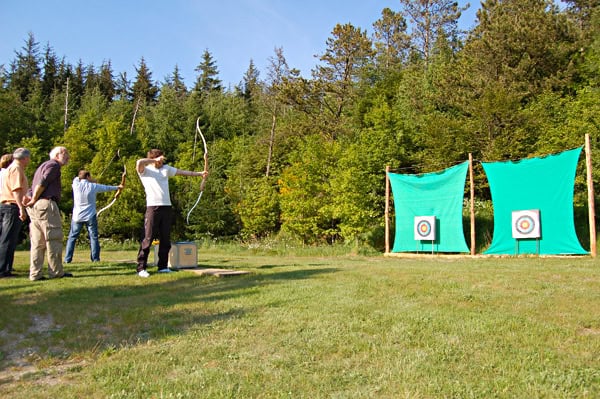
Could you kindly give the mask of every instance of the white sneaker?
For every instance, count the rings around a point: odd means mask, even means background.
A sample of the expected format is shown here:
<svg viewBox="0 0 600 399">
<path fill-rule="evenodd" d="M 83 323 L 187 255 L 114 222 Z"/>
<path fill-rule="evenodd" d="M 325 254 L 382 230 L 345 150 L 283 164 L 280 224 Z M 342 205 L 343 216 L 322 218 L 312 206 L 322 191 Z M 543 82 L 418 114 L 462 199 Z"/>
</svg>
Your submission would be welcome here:
<svg viewBox="0 0 600 399">
<path fill-rule="evenodd" d="M 151 275 L 145 270 L 141 270 L 143 271 L 138 272 L 138 276 L 145 278 L 147 278 Z"/>
<path fill-rule="evenodd" d="M 165 269 L 160 269 L 156 272 L 161 273 L 170 273 L 173 271 L 169 268 L 163 268 Z"/>
</svg>

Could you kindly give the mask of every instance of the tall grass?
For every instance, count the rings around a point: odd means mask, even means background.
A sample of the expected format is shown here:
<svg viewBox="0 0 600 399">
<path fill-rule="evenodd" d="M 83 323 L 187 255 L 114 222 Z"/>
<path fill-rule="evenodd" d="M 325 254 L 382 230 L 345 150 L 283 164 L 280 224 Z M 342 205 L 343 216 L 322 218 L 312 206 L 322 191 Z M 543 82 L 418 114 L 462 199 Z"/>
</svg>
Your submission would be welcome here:
<svg viewBox="0 0 600 399">
<path fill-rule="evenodd" d="M 565 397 L 595 398 L 600 396 L 600 264 L 592 258 L 439 258 L 405 259 L 352 255 L 329 256 L 325 253 L 271 253 L 269 248 L 217 248 L 206 245 L 199 250 L 200 266 L 252 271 L 251 275 L 225 278 L 201 277 L 189 271 L 140 279 L 134 273 L 134 251 L 103 251 L 105 261 L 99 264 L 84 263 L 85 251 L 77 251 L 76 263 L 68 266 L 77 278 L 32 283 L 25 279 L 26 253 L 19 253 L 17 269 L 24 277 L 1 280 L 0 297 L 9 311 L 0 313 L 0 396 L 19 398 L 283 398 L 430 398 L 447 397 L 496 398 Z"/>
</svg>

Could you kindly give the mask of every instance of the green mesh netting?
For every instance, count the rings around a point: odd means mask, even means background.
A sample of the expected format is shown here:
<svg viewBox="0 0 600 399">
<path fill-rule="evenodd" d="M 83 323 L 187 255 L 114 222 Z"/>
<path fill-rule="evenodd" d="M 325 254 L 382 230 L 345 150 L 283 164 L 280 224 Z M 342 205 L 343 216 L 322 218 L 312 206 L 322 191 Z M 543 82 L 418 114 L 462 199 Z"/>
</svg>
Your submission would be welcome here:
<svg viewBox="0 0 600 399">
<path fill-rule="evenodd" d="M 492 243 L 484 254 L 533 254 L 537 253 L 550 255 L 567 254 L 586 254 L 576 236 L 573 213 L 573 193 L 576 168 L 582 147 L 553 155 L 517 161 L 482 163 L 489 182 L 494 210 L 494 227 Z M 536 209 L 540 211 L 540 221 L 541 235 L 540 239 L 516 239 L 512 237 L 512 211 Z"/>
<path fill-rule="evenodd" d="M 469 252 L 464 238 L 462 222 L 462 208 L 465 180 L 468 167 L 468 161 L 458 165 L 437 173 L 431 173 L 419 175 L 405 175 L 389 173 L 389 177 L 392 189 L 396 218 L 395 238 L 392 252 L 418 252 Z M 435 241 L 415 240 L 414 229 L 414 220 L 415 216 L 436 216 L 436 222 L 437 236 Z"/>
</svg>

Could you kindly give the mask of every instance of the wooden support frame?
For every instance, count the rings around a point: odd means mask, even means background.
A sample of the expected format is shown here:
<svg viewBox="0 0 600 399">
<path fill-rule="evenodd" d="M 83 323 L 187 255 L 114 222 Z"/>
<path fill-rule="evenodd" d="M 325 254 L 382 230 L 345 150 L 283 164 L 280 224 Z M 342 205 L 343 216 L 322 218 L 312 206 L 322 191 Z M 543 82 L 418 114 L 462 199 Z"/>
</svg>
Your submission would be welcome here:
<svg viewBox="0 0 600 399">
<path fill-rule="evenodd" d="M 595 210 L 594 192 L 592 170 L 592 163 L 590 139 L 589 134 L 585 134 L 585 143 L 586 165 L 587 177 L 588 199 L 588 215 L 589 221 L 590 243 L 590 255 L 595 258 L 597 254 L 596 241 Z"/>
<path fill-rule="evenodd" d="M 390 253 L 390 231 L 389 214 L 390 192 L 390 186 L 389 175 L 390 169 L 389 165 L 386 165 L 385 172 L 386 174 L 385 179 L 386 185 L 385 190 L 386 194 L 385 201 L 385 252 L 386 254 Z"/>
<path fill-rule="evenodd" d="M 469 153 L 469 168 L 470 190 L 470 236 L 471 240 L 470 251 L 471 255 L 475 255 L 476 242 L 475 241 L 476 236 L 475 225 L 474 195 L 474 183 L 473 162 L 473 158 L 472 153 Z"/>
</svg>

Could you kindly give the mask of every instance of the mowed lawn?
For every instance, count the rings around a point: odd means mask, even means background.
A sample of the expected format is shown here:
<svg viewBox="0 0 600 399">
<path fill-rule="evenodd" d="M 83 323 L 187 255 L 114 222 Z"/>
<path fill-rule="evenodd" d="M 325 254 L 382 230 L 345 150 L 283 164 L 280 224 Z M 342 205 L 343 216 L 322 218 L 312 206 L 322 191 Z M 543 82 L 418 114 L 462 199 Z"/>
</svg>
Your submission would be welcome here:
<svg viewBox="0 0 600 399">
<path fill-rule="evenodd" d="M 76 278 L 34 282 L 27 280 L 28 252 L 19 252 L 16 267 L 20 277 L 0 280 L 0 398 L 596 398 L 600 397 L 600 260 L 588 258 L 431 258 L 409 259 L 378 256 L 325 255 L 320 250 L 298 256 L 260 251 L 211 248 L 199 250 L 200 266 L 251 271 L 250 275 L 225 277 L 200 276 L 188 270 L 159 276 L 152 266 L 148 280 L 135 276 L 135 251 L 103 251 L 103 263 L 86 263 L 87 251 L 79 247 L 75 263 L 67 266 Z"/>
</svg>

